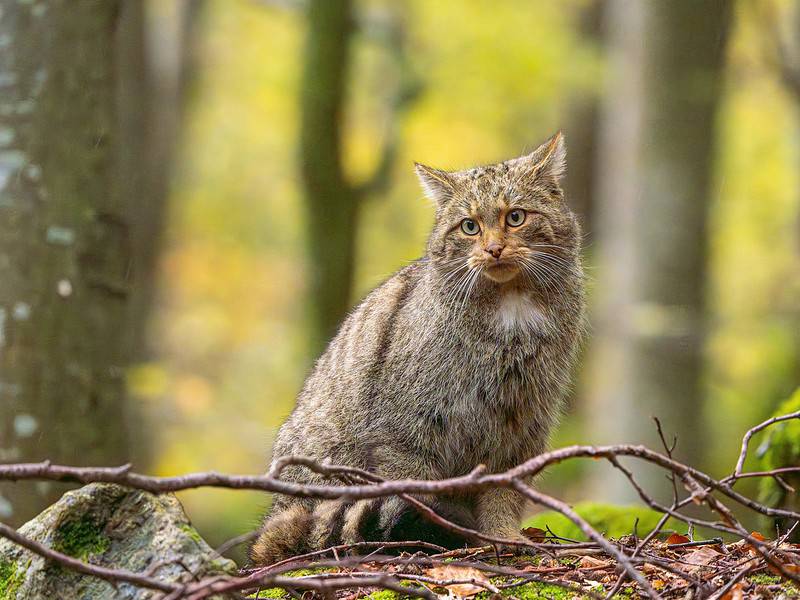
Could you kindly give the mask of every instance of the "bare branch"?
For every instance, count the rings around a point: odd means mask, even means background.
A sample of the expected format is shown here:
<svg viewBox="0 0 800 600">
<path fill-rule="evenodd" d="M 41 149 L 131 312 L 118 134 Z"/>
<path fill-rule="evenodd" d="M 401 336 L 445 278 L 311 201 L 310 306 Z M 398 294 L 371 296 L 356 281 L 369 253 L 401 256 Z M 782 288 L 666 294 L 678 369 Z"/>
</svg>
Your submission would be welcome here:
<svg viewBox="0 0 800 600">
<path fill-rule="evenodd" d="M 743 506 L 767 516 L 800 519 L 800 513 L 789 510 L 768 507 L 733 490 L 729 478 L 719 481 L 702 472 L 643 446 L 622 444 L 607 446 L 571 446 L 544 453 L 502 473 L 491 474 L 475 471 L 467 475 L 440 480 L 405 480 L 387 481 L 372 485 L 315 485 L 283 481 L 271 476 L 229 475 L 211 471 L 171 477 L 148 476 L 131 472 L 127 465 L 117 468 L 52 465 L 48 462 L 0 465 L 0 480 L 50 480 L 81 483 L 101 482 L 118 484 L 155 493 L 173 492 L 200 487 L 220 487 L 224 488 L 258 490 L 302 497 L 351 500 L 383 497 L 401 494 L 450 494 L 458 492 L 473 492 L 494 487 L 513 487 L 515 481 L 533 477 L 549 466 L 574 458 L 589 458 L 632 457 L 657 465 L 681 477 L 690 476 L 704 486 L 718 491 Z M 320 472 L 335 476 L 342 468 L 316 464 Z M 290 457 L 291 461 L 301 465 L 315 462 L 303 457 Z M 772 476 L 773 471 L 763 471 L 759 476 Z"/>
<path fill-rule="evenodd" d="M 766 472 L 744 474 L 743 471 L 750 441 L 753 435 L 779 422 L 795 419 L 800 419 L 800 411 L 789 414 L 770 418 L 747 431 L 743 437 L 740 454 L 733 474 L 728 479 L 733 483 L 736 479 L 744 477 L 761 477 L 774 474 L 800 471 L 800 467 L 792 467 Z"/>
<path fill-rule="evenodd" d="M 607 598 L 618 592 L 629 577 L 642 593 L 651 598 L 660 598 L 640 569 L 647 563 L 682 579 L 702 596 L 711 593 L 710 583 L 678 567 L 682 560 L 669 560 L 653 552 L 659 547 L 673 553 L 694 546 L 721 543 L 721 538 L 667 546 L 656 540 L 670 516 L 693 527 L 703 527 L 734 535 L 755 553 L 743 562 L 729 562 L 723 571 L 732 575 L 723 588 L 729 590 L 756 568 L 767 566 L 785 578 L 799 582 L 797 548 L 785 545 L 786 535 L 772 543 L 747 532 L 721 497 L 764 515 L 787 517 L 798 523 L 800 513 L 768 507 L 732 490 L 732 485 L 741 477 L 774 477 L 797 469 L 793 467 L 746 473 L 742 469 L 752 436 L 773 424 L 800 417 L 800 412 L 767 420 L 746 432 L 735 473 L 720 481 L 671 457 L 673 447 L 661 432 L 666 455 L 636 445 L 573 446 L 544 453 L 502 473 L 489 474 L 480 466 L 464 476 L 440 480 L 411 480 L 389 481 L 362 469 L 317 462 L 309 458 L 289 456 L 276 460 L 267 476 L 233 475 L 209 472 L 170 477 L 153 477 L 132 472 L 129 464 L 114 468 L 72 467 L 44 462 L 0 465 L 0 480 L 51 480 L 83 483 L 98 482 L 113 483 L 157 494 L 205 486 L 261 490 L 303 497 L 355 500 L 396 495 L 437 524 L 472 539 L 481 539 L 509 546 L 517 545 L 553 555 L 607 554 L 622 570 Z M 235 575 L 218 575 L 187 583 L 164 582 L 155 578 L 155 572 L 136 573 L 89 564 L 57 552 L 0 523 L 0 536 L 67 568 L 113 582 L 121 581 L 164 592 L 169 599 L 190 598 L 197 600 L 222 593 L 237 597 L 265 586 L 282 587 L 294 595 L 306 589 L 325 594 L 345 588 L 378 587 L 432 600 L 436 595 L 424 587 L 407 587 L 402 581 L 444 586 L 467 582 L 494 591 L 529 581 L 542 581 L 588 595 L 597 595 L 551 577 L 566 570 L 565 566 L 541 567 L 528 572 L 481 562 L 478 557 L 490 555 L 491 547 L 450 550 L 422 541 L 364 542 L 319 550 Z M 608 540 L 564 502 L 530 487 L 526 482 L 550 465 L 576 458 L 604 458 L 625 475 L 644 503 L 662 514 L 656 528 L 640 540 L 624 543 Z M 578 526 L 590 541 L 585 543 L 528 543 L 498 538 L 449 522 L 419 500 L 418 496 L 472 492 L 495 487 L 511 488 L 530 500 L 562 514 Z M 389 573 L 366 571 L 327 572 L 303 577 L 290 577 L 283 574 L 299 566 L 347 568 L 366 564 L 405 567 L 444 564 L 445 559 L 465 557 L 445 564 L 470 566 L 515 580 L 496 585 L 470 577 L 438 579 L 426 573 L 399 571 Z M 672 506 L 660 505 L 636 480 L 631 470 L 619 461 L 624 457 L 645 461 L 663 468 L 676 482 Z M 289 465 L 302 466 L 342 484 L 314 485 L 281 480 L 282 471 Z M 411 556 L 380 557 L 382 550 L 414 547 L 438 553 L 430 557 L 420 552 Z M 706 520 L 680 511 L 691 503 L 703 505 L 722 520 Z M 252 537 L 247 533 L 221 546 L 221 552 Z M 679 479 L 690 494 L 681 500 L 676 486 Z M 361 550 L 371 551 L 367 556 L 341 556 Z M 607 568 L 602 564 L 578 569 L 588 571 Z M 334 560 L 319 560 L 326 555 Z"/>
</svg>

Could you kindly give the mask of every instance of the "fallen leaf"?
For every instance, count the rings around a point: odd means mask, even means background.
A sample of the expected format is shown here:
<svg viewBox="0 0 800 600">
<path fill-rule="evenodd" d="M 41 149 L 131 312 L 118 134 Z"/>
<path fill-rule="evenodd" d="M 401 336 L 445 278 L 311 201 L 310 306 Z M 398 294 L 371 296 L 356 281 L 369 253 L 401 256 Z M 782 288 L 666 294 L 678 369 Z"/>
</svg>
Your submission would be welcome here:
<svg viewBox="0 0 800 600">
<path fill-rule="evenodd" d="M 544 542 L 547 536 L 547 532 L 541 528 L 531 527 L 526 528 L 522 529 L 522 533 L 528 538 L 535 543 Z"/>
<path fill-rule="evenodd" d="M 565 565 L 558 564 L 554 566 L 540 566 L 529 564 L 521 569 L 522 572 L 531 573 L 544 573 L 559 572 L 564 571 L 569 569 L 569 567 Z"/>
<path fill-rule="evenodd" d="M 677 533 L 673 533 L 667 538 L 666 543 L 670 545 L 677 544 L 681 544 L 690 542 L 690 539 L 686 536 Z"/>
<path fill-rule="evenodd" d="M 684 589 L 689 587 L 690 582 L 685 579 L 681 577 L 675 577 L 670 580 L 670 586 L 674 589 L 678 590 L 679 589 Z"/>
<path fill-rule="evenodd" d="M 732 589 L 727 592 L 722 596 L 720 600 L 744 600 L 744 585 L 740 582 L 735 584 Z"/>
<path fill-rule="evenodd" d="M 489 583 L 489 581 L 480 570 L 470 567 L 462 567 L 456 566 L 444 565 L 425 570 L 425 575 L 429 577 L 440 581 L 463 580 L 471 580 L 483 584 Z M 486 590 L 486 588 L 472 583 L 454 583 L 443 586 L 453 595 L 463 598 L 468 598 Z"/>
<path fill-rule="evenodd" d="M 715 550 L 710 546 L 702 546 L 685 554 L 682 558 L 682 562 L 689 563 L 691 566 L 686 569 L 689 574 L 694 573 L 709 565 L 712 562 L 721 556 L 719 552 Z"/>
<path fill-rule="evenodd" d="M 751 555 L 756 556 L 761 555 L 756 544 L 751 543 L 747 540 L 741 540 L 747 543 L 749 552 Z M 764 542 L 767 540 L 763 535 L 756 531 L 751 532 L 751 537 L 760 542 Z"/>
<path fill-rule="evenodd" d="M 643 564 L 641 571 L 645 574 L 654 574 L 663 570 L 661 568 L 651 563 L 646 563 Z"/>
<path fill-rule="evenodd" d="M 781 565 L 784 571 L 794 575 L 800 574 L 800 565 L 792 564 L 793 563 L 782 562 Z M 767 567 L 770 572 L 776 575 L 783 576 L 780 570 L 771 564 L 767 564 Z"/>
<path fill-rule="evenodd" d="M 578 565 L 579 568 L 583 569 L 587 569 L 591 568 L 595 569 L 600 568 L 604 568 L 612 566 L 612 561 L 598 559 L 588 555 L 582 557 Z"/>
</svg>

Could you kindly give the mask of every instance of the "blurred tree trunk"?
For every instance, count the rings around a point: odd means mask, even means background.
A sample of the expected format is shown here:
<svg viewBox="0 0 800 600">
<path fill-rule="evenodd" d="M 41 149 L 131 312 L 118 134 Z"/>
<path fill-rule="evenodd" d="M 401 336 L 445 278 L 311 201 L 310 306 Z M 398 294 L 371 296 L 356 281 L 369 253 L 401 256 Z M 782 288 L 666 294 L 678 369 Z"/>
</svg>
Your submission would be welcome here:
<svg viewBox="0 0 800 600">
<path fill-rule="evenodd" d="M 391 5 L 369 13 L 355 14 L 351 0 L 310 0 L 307 10 L 308 29 L 301 86 L 300 168 L 308 221 L 309 293 L 312 319 L 311 348 L 315 354 L 322 350 L 351 305 L 358 223 L 361 206 L 367 198 L 380 192 L 388 185 L 398 146 L 398 117 L 420 93 L 421 85 L 410 67 L 406 51 L 404 27 L 400 15 Z M 362 182 L 353 182 L 344 172 L 342 145 L 344 110 L 351 59 L 351 47 L 355 31 L 383 46 L 392 60 L 387 72 L 381 74 L 383 83 L 390 91 L 386 107 L 387 130 L 381 143 L 377 143 L 376 160 L 373 172 Z"/>
<path fill-rule="evenodd" d="M 760 6 L 761 11 L 767 13 L 761 16 L 767 26 L 764 33 L 774 47 L 774 56 L 782 82 L 794 100 L 798 116 L 800 116 L 800 4 L 794 2 L 785 6 L 769 3 Z M 794 378 L 790 380 L 787 395 L 792 392 L 791 387 L 800 383 L 800 305 L 795 302 L 789 309 L 789 328 L 795 332 L 794 347 Z M 800 213 L 796 217 L 798 246 L 796 250 L 800 256 Z M 800 532 L 795 532 L 795 537 L 800 536 Z"/>
<path fill-rule="evenodd" d="M 565 181 L 565 192 L 570 206 L 580 218 L 584 233 L 584 244 L 591 245 L 594 226 L 594 205 L 597 140 L 599 113 L 599 90 L 590 90 L 589 93 L 580 93 L 570 100 L 567 115 L 567 123 L 564 129 L 569 151 L 569 166 Z M 581 11 L 578 25 L 582 40 L 597 47 L 599 54 L 603 41 L 603 16 L 608 0 L 591 0 Z"/>
<path fill-rule="evenodd" d="M 595 432 L 602 441 L 641 442 L 657 448 L 661 446 L 650 416 L 660 417 L 667 435 L 680 437 L 676 455 L 695 464 L 702 464 L 704 442 L 702 372 L 705 323 L 706 226 L 713 169 L 716 112 L 720 95 L 725 49 L 732 3 L 722 0 L 611 0 L 607 22 L 610 65 L 599 145 L 597 240 L 604 287 L 598 291 L 590 401 Z M 642 480 L 652 489 L 666 494 L 669 485 L 660 472 L 641 470 Z M 624 485 L 613 489 L 603 480 L 600 493 L 616 500 L 631 498 Z"/>
<path fill-rule="evenodd" d="M 119 113 L 121 121 L 121 136 L 127 141 L 120 150 L 122 183 L 124 191 L 131 200 L 130 211 L 132 222 L 132 249 L 137 261 L 136 283 L 131 290 L 130 345 L 132 361 L 140 362 L 152 359 L 154 352 L 145 326 L 155 298 L 157 278 L 167 206 L 166 202 L 182 120 L 196 69 L 196 54 L 198 26 L 206 0 L 173 0 L 165 4 L 159 0 L 124 0 L 122 22 L 125 26 L 119 37 Z"/>
<path fill-rule="evenodd" d="M 356 231 L 360 202 L 357 193 L 344 174 L 342 162 L 342 123 L 353 28 L 352 4 L 350 0 L 311 0 L 308 9 L 308 29 L 301 92 L 301 122 L 300 145 L 302 180 L 308 214 L 308 236 L 311 309 L 314 329 L 312 344 L 316 352 L 333 334 L 338 323 L 349 307 L 352 286 Z"/>
<path fill-rule="evenodd" d="M 167 199 L 183 117 L 196 67 L 196 54 L 198 27 L 205 0 L 173 0 L 166 4 L 159 0 L 122 0 L 116 38 L 115 70 L 117 93 L 116 111 L 120 142 L 116 148 L 118 189 L 130 226 L 130 251 L 136 266 L 130 272 L 128 307 L 124 325 L 129 364 L 135 365 L 154 360 L 156 351 L 151 345 L 148 324 L 157 293 L 158 260 L 161 255 L 167 210 Z M 131 428 L 137 433 L 130 438 L 129 457 L 143 469 L 152 462 L 151 449 L 154 445 L 153 432 L 148 428 L 140 426 L 144 419 L 135 402 L 128 411 Z"/>
<path fill-rule="evenodd" d="M 0 289 L 0 462 L 49 459 L 72 464 L 120 464 L 131 457 L 131 431 L 142 430 L 126 398 L 124 375 L 132 356 L 138 355 L 148 304 L 140 295 L 151 278 L 163 213 L 166 150 L 154 141 L 152 133 L 165 123 L 154 124 L 146 59 L 143 3 L 135 0 L 95 2 L 52 0 L 34 3 L 8 3 L 0 15 L 0 35 L 8 42 L 0 58 L 2 127 L 0 159 Z M 66 489 L 61 485 L 1 484 L 0 489 L 0 518 L 17 524 L 38 512 Z M 148 169 L 157 163 L 159 172 Z"/>
</svg>

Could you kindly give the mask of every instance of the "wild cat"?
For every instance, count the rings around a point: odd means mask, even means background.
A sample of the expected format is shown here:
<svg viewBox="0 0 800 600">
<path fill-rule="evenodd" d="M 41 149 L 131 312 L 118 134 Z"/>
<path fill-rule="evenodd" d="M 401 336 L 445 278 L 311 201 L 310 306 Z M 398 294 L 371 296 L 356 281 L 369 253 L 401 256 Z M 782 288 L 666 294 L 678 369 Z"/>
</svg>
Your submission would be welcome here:
<svg viewBox="0 0 800 600">
<path fill-rule="evenodd" d="M 387 479 L 438 479 L 465 474 L 481 463 L 492 473 L 507 469 L 545 450 L 551 428 L 557 420 L 584 325 L 584 280 L 580 256 L 580 226 L 565 202 L 559 182 L 565 170 L 565 144 L 560 132 L 528 155 L 495 164 L 450 173 L 418 164 L 415 169 L 426 195 L 435 203 L 435 222 L 423 257 L 401 270 L 370 293 L 345 320 L 306 381 L 293 411 L 278 433 L 272 456 L 299 455 L 367 470 Z M 420 539 L 458 543 L 426 522 L 400 498 L 347 501 L 276 497 L 250 553 L 254 564 L 266 564 L 306 551 L 365 540 Z M 457 497 L 423 498 L 438 513 L 462 525 L 495 536 L 519 541 L 523 499 L 511 490 L 498 489 Z M 322 483 L 326 480 L 300 467 L 289 467 L 282 476 L 291 481 Z"/>
</svg>

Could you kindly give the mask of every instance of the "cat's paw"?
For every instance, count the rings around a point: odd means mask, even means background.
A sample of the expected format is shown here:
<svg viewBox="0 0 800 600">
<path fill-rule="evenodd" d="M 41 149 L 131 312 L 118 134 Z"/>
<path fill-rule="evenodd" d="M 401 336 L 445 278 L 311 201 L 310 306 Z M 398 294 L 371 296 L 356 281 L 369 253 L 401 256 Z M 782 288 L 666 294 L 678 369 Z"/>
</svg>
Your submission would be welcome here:
<svg viewBox="0 0 800 600">
<path fill-rule="evenodd" d="M 370 535 L 370 522 L 378 519 L 377 507 L 381 504 L 382 499 L 362 499 L 354 503 L 345 510 L 341 534 L 341 542 L 345 545 L 355 545 L 366 540 Z"/>
</svg>

